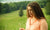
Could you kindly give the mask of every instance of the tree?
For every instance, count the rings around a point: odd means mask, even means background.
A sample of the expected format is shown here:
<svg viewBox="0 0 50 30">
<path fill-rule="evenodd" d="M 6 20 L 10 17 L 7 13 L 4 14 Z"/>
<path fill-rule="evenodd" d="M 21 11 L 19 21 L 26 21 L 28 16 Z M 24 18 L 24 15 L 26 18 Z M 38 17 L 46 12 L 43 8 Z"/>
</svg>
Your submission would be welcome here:
<svg viewBox="0 0 50 30">
<path fill-rule="evenodd" d="M 2 7 L 2 3 L 0 3 L 0 15 L 1 13 Z"/>
<path fill-rule="evenodd" d="M 19 10 L 21 10 L 19 12 L 19 16 L 22 17 L 23 15 L 23 10 L 22 5 Z"/>
<path fill-rule="evenodd" d="M 46 11 L 45 11 L 47 15 L 50 15 L 50 2 L 47 2 L 46 7 Z"/>
</svg>

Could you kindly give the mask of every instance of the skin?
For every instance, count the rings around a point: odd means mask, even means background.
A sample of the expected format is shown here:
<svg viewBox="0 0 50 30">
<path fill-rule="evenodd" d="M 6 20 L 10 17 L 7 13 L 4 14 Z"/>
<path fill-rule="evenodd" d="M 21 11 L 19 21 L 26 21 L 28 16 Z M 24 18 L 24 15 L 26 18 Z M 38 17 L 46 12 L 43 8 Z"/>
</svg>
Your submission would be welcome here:
<svg viewBox="0 0 50 30">
<path fill-rule="evenodd" d="M 40 21 L 40 30 L 48 30 L 48 26 L 46 20 L 44 19 L 40 19 L 39 23 Z M 36 17 L 35 16 L 35 12 L 33 15 L 32 9 L 33 8 L 29 7 L 27 8 L 29 12 L 28 11 L 29 15 L 33 18 L 31 19 L 35 19 L 33 21 L 37 19 Z M 24 28 L 20 28 L 20 30 L 25 30 Z M 26 25 L 26 29 L 27 30 L 28 29 L 27 26 L 29 25 Z M 29 18 L 28 19 L 29 21 Z M 37 20 L 37 21 L 38 21 L 39 20 Z M 35 22 L 35 24 L 36 24 L 36 23 Z"/>
<path fill-rule="evenodd" d="M 31 17 L 35 16 L 35 13 L 32 13 L 35 11 L 32 12 L 33 9 L 30 7 L 26 8 L 28 9 L 28 12 Z"/>
<path fill-rule="evenodd" d="M 35 16 L 35 12 L 34 11 L 32 13 L 32 9 L 33 11 L 35 9 L 33 9 L 29 6 L 28 6 L 27 10 L 28 8 L 28 12 L 32 19 L 37 19 Z"/>
</svg>

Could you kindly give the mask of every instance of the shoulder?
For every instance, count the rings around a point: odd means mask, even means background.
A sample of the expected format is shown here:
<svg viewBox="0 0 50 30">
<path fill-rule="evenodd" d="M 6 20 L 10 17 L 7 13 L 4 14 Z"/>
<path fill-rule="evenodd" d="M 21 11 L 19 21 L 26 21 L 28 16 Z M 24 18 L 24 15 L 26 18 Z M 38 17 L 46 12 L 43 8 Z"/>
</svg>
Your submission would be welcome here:
<svg viewBox="0 0 50 30">
<path fill-rule="evenodd" d="M 47 23 L 46 19 L 40 19 L 40 24 L 42 25 L 46 25 Z"/>
<path fill-rule="evenodd" d="M 26 24 L 28 24 L 30 22 L 30 18 L 27 18 Z"/>
<path fill-rule="evenodd" d="M 42 29 L 48 29 L 48 25 L 46 19 L 41 19 L 40 22 L 41 26 L 40 24 L 41 28 Z"/>
<path fill-rule="evenodd" d="M 31 17 L 27 18 L 27 19 L 31 19 L 29 18 Z"/>
<path fill-rule="evenodd" d="M 31 20 L 30 19 L 30 18 L 31 17 L 27 18 L 27 21 Z"/>
<path fill-rule="evenodd" d="M 40 19 L 41 24 L 43 24 L 47 23 L 46 19 Z"/>
<path fill-rule="evenodd" d="M 30 19 L 31 18 L 27 18 L 26 24 L 27 23 L 28 23 Z"/>
</svg>

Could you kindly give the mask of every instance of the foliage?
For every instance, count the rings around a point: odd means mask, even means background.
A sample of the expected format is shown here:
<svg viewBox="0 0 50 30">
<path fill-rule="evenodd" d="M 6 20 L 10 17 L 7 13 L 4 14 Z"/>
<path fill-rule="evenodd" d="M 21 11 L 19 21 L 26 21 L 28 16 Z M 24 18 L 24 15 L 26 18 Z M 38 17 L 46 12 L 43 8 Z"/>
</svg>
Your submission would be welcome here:
<svg viewBox="0 0 50 30">
<path fill-rule="evenodd" d="M 21 10 L 19 12 L 19 16 L 22 17 L 23 15 L 23 6 L 21 4 L 22 8 L 21 6 L 19 10 Z"/>
<path fill-rule="evenodd" d="M 26 9 L 27 4 L 31 2 L 34 2 L 32 1 L 23 1 L 21 2 L 15 2 L 11 3 L 13 2 L 7 3 L 0 3 L 0 10 L 1 8 L 0 12 L 1 10 L 0 14 L 9 13 L 13 11 L 19 10 L 20 8 L 21 7 L 23 8 L 21 9 Z M 37 1 L 42 9 L 43 8 L 45 7 L 47 2 L 45 1 Z M 21 5 L 22 5 L 23 6 L 21 6 Z"/>
<path fill-rule="evenodd" d="M 14 11 L 10 13 L 0 15 L 0 30 L 19 30 L 19 28 L 24 28 L 25 30 L 27 18 L 26 14 L 26 10 L 23 10 L 24 14 L 22 17 L 19 17 L 18 14 L 19 10 L 15 11 Z M 50 30 L 50 15 L 46 15 L 45 17 L 46 17 L 48 25 L 48 30 Z M 46 10 L 44 8 L 42 10 Z M 45 12 L 46 11 L 44 11 L 44 12 Z"/>
<path fill-rule="evenodd" d="M 50 2 L 47 2 L 45 9 L 46 7 L 46 11 L 45 11 L 47 15 L 50 15 Z"/>
<path fill-rule="evenodd" d="M 7 3 L 0 3 L 0 10 L 1 8 L 0 12 L 1 10 L 0 14 L 7 13 L 18 10 L 20 9 L 21 6 L 22 8 L 21 4 L 22 6 L 23 4 L 23 9 L 26 9 L 27 4 L 31 1 L 26 2 L 26 1 L 22 2 L 17 2 L 11 3 L 13 2 Z"/>
</svg>

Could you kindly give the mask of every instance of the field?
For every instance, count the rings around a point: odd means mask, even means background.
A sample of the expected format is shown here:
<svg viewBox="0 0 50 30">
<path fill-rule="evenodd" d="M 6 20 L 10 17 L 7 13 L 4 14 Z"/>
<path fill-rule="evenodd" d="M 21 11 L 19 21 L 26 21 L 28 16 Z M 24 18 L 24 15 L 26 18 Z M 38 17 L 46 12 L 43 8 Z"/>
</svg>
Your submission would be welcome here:
<svg viewBox="0 0 50 30">
<path fill-rule="evenodd" d="M 18 11 L 14 11 L 10 13 L 0 15 L 0 30 L 19 30 L 19 28 L 25 28 L 26 24 L 27 17 L 26 14 L 27 13 L 26 10 L 23 10 L 24 15 L 21 17 L 19 15 L 19 9 Z M 48 26 L 48 30 L 50 30 L 50 15 L 46 15 L 45 13 L 45 9 L 43 7 L 42 9 L 44 14 L 47 20 Z"/>
</svg>

